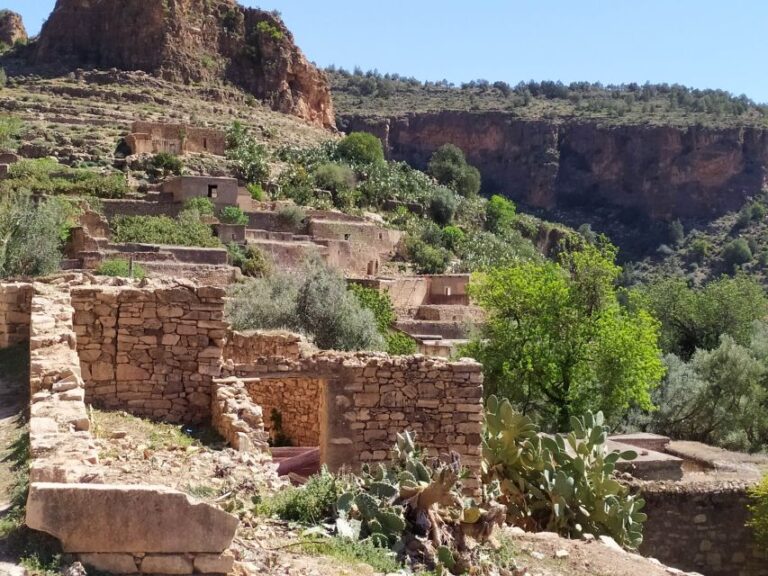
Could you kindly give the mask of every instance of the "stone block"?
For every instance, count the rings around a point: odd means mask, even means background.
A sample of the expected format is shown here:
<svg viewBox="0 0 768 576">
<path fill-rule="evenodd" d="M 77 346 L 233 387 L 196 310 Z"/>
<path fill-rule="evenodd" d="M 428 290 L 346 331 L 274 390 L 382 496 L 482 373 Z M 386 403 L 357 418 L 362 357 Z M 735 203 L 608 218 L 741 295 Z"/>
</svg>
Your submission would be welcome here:
<svg viewBox="0 0 768 576">
<path fill-rule="evenodd" d="M 194 501 L 181 492 L 161 486 L 33 483 L 30 488 L 27 504 L 26 523 L 30 528 L 48 533 L 59 539 L 66 553 L 131 553 L 138 551 L 149 553 L 220 553 L 229 548 L 239 522 L 236 517 L 208 504 Z"/>
<path fill-rule="evenodd" d="M 206 574 L 229 574 L 232 570 L 234 566 L 234 557 L 230 552 L 226 552 L 220 555 L 204 554 L 197 555 L 194 560 L 194 567 L 196 572 Z"/>
<path fill-rule="evenodd" d="M 191 557 L 184 555 L 148 555 L 141 561 L 141 573 L 146 574 L 181 575 L 192 574 L 194 571 L 193 561 Z"/>
<path fill-rule="evenodd" d="M 99 571 L 108 572 L 115 574 L 133 574 L 138 572 L 136 561 L 132 554 L 79 554 L 80 562 L 87 567 L 93 568 Z"/>
</svg>

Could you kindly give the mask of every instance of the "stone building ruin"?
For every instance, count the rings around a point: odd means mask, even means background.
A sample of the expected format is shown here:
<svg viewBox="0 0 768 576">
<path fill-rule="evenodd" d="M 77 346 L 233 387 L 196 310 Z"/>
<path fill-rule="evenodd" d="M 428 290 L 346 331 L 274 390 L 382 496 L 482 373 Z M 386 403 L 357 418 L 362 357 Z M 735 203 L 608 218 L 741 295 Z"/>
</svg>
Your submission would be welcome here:
<svg viewBox="0 0 768 576">
<path fill-rule="evenodd" d="M 226 152 L 226 134 L 220 130 L 192 126 L 184 124 L 173 124 L 142 121 L 137 121 L 132 124 L 129 134 L 124 138 L 131 155 L 142 154 L 155 154 L 163 152 L 174 155 L 183 155 L 187 153 L 206 153 L 220 156 L 224 156 Z"/>
<path fill-rule="evenodd" d="M 333 470 L 387 460 L 398 431 L 415 430 L 422 446 L 434 455 L 457 452 L 470 472 L 468 491 L 479 491 L 482 382 L 480 364 L 467 360 L 452 362 L 420 356 L 393 358 L 383 354 L 318 352 L 294 335 L 267 333 L 233 334 L 223 320 L 224 290 L 182 282 L 93 283 L 73 274 L 46 284 L 0 284 L 0 330 L 5 345 L 30 342 L 31 443 L 31 485 L 27 511 L 27 525 L 58 537 L 65 551 L 100 569 L 121 573 L 227 573 L 234 558 L 227 552 L 237 528 L 237 519 L 211 505 L 195 501 L 179 490 L 159 485 L 132 484 L 120 485 L 108 481 L 92 441 L 88 404 L 168 422 L 210 424 L 237 450 L 265 453 L 269 429 L 264 412 L 281 411 L 286 432 L 299 444 L 318 449 L 320 461 Z M 143 526 L 149 508 L 155 518 L 151 527 Z"/>
</svg>

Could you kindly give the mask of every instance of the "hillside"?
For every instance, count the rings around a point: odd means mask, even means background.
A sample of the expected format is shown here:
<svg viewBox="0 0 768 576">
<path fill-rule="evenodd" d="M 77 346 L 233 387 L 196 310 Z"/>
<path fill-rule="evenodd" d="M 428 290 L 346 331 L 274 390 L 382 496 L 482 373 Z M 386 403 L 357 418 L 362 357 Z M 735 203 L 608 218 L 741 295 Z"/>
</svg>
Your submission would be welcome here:
<svg viewBox="0 0 768 576">
<path fill-rule="evenodd" d="M 768 172 L 768 126 L 765 107 L 720 91 L 695 91 L 677 86 L 625 86 L 609 88 L 586 84 L 567 87 L 553 83 L 522 84 L 513 89 L 505 85 L 454 87 L 365 76 L 344 75 L 334 72 L 332 78 L 340 128 L 347 130 L 370 130 L 382 139 L 390 157 L 423 168 L 434 150 L 448 142 L 458 145 L 482 174 L 484 194 L 502 194 L 543 216 L 575 227 L 587 222 L 619 243 L 628 258 L 641 257 L 668 240 L 665 235 L 666 224 L 679 218 L 690 226 L 741 208 L 747 199 L 761 192 Z M 378 82 L 389 87 L 382 93 L 377 90 Z"/>
</svg>

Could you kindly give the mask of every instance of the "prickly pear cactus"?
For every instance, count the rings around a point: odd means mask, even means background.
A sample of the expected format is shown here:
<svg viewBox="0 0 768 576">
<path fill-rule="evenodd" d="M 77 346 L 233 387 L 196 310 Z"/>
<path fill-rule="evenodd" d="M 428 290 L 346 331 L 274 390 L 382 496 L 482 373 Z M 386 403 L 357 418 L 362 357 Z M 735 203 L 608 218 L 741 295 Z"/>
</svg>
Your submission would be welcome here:
<svg viewBox="0 0 768 576">
<path fill-rule="evenodd" d="M 486 407 L 486 427 L 483 446 L 485 484 L 489 490 L 496 490 L 508 510 L 508 520 L 529 530 L 555 531 L 568 536 L 579 536 L 584 533 L 609 535 L 626 548 L 636 549 L 642 541 L 642 524 L 647 517 L 641 512 L 645 501 L 629 494 L 629 489 L 617 481 L 614 474 L 616 463 L 620 460 L 633 460 L 637 455 L 633 452 L 609 452 L 606 447 L 607 431 L 602 413 L 588 414 L 581 418 L 573 418 L 571 423 L 573 431 L 566 435 L 545 436 L 538 433 L 538 429 L 530 419 L 516 412 L 509 401 L 490 397 Z"/>
</svg>

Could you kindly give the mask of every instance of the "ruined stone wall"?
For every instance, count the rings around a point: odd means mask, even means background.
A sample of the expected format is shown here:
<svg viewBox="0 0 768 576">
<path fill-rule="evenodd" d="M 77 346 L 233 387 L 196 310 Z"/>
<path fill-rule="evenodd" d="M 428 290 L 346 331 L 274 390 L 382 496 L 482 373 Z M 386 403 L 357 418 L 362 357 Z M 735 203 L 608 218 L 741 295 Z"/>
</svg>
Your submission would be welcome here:
<svg viewBox="0 0 768 576">
<path fill-rule="evenodd" d="M 0 349 L 8 347 L 29 340 L 30 334 L 30 325 L 31 303 L 33 291 L 32 285 L 21 283 L 0 284 Z"/>
<path fill-rule="evenodd" d="M 747 486 L 735 484 L 719 485 L 688 485 L 676 483 L 656 483 L 641 487 L 641 493 L 647 504 L 644 511 L 648 516 L 644 529 L 644 541 L 640 549 L 642 553 L 651 555 L 664 563 L 684 570 L 695 571 L 711 576 L 768 576 L 768 550 L 761 549 L 753 539 L 751 530 L 745 526 L 749 516 Z"/>
<path fill-rule="evenodd" d="M 406 430 L 416 431 L 418 443 L 434 456 L 454 451 L 461 455 L 462 463 L 472 471 L 474 478 L 468 482 L 469 490 L 478 490 L 481 458 L 482 404 L 482 374 L 480 364 L 467 360 L 456 362 L 420 357 L 393 357 L 377 354 L 328 352 L 294 360 L 264 358 L 254 363 L 236 364 L 230 360 L 224 367 L 224 373 L 229 376 L 261 379 L 258 388 L 263 395 L 275 384 L 301 391 L 306 381 L 322 381 L 321 401 L 313 406 L 309 401 L 305 405 L 319 414 L 319 442 L 322 462 L 334 470 L 344 466 L 355 467 L 367 462 L 387 461 L 397 433 Z M 283 427 L 290 426 L 289 417 L 283 413 Z"/>
<path fill-rule="evenodd" d="M 182 208 L 182 205 L 174 202 L 136 200 L 116 199 L 104 199 L 102 202 L 104 209 L 105 216 L 111 221 L 117 216 L 155 216 L 166 215 L 172 218 L 177 217 Z"/>
<path fill-rule="evenodd" d="M 470 276 L 465 274 L 460 275 L 439 275 L 429 276 L 429 283 L 430 287 L 429 291 L 428 304 L 443 305 L 469 305 L 469 296 L 467 291 L 469 284 Z"/>
<path fill-rule="evenodd" d="M 220 130 L 196 127 L 180 124 L 170 124 L 139 121 L 133 123 L 131 130 L 132 138 L 125 138 L 129 146 L 138 146 L 137 150 L 132 148 L 132 154 L 167 152 L 175 154 L 188 153 L 206 153 L 223 156 L 226 152 L 226 134 Z M 152 144 L 147 146 L 147 140 Z"/>
<path fill-rule="evenodd" d="M 357 263 L 355 267 L 366 271 L 369 262 L 380 260 L 387 261 L 392 257 L 402 236 L 402 232 L 367 222 L 352 222 L 336 220 L 322 220 L 311 218 L 308 225 L 309 234 L 315 239 L 341 240 L 349 242 L 351 246 L 351 262 Z"/>
<path fill-rule="evenodd" d="M 229 331 L 223 353 L 223 358 L 230 360 L 235 364 L 257 363 L 261 358 L 277 357 L 292 360 L 297 360 L 302 350 L 311 348 L 309 342 L 301 335 L 289 332 L 275 331 L 256 331 L 243 332 Z"/>
<path fill-rule="evenodd" d="M 72 303 L 75 310 L 74 323 L 86 392 L 86 401 L 111 409 L 122 409 L 138 415 L 159 418 L 169 421 L 195 423 L 204 421 L 210 417 L 212 377 L 218 375 L 218 366 L 226 334 L 227 323 L 223 322 L 224 289 L 209 287 L 180 286 L 168 288 L 105 287 L 78 287 L 72 289 Z"/>
<path fill-rule="evenodd" d="M 324 381 L 309 377 L 278 377 L 245 382 L 250 399 L 262 408 L 264 417 L 264 429 L 272 434 L 276 433 L 273 415 L 280 415 L 282 432 L 295 446 L 312 447 L 320 445 L 320 423 L 322 410 Z"/>
<path fill-rule="evenodd" d="M 243 383 L 238 381 L 224 382 L 219 381 L 215 385 L 213 390 L 211 423 L 213 428 L 235 449 L 243 452 L 266 451 L 268 447 L 268 435 L 265 431 L 262 406 L 255 404 Z"/>
</svg>

